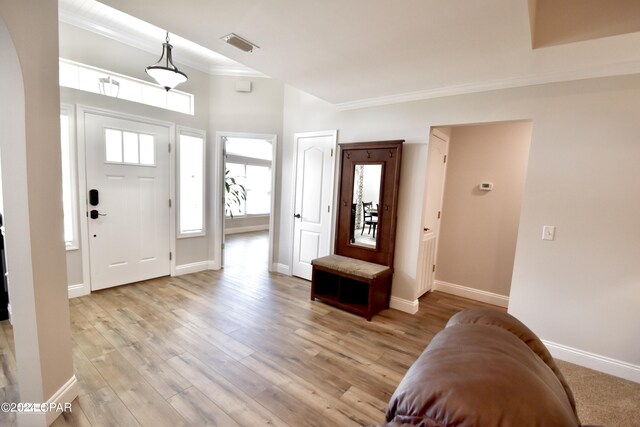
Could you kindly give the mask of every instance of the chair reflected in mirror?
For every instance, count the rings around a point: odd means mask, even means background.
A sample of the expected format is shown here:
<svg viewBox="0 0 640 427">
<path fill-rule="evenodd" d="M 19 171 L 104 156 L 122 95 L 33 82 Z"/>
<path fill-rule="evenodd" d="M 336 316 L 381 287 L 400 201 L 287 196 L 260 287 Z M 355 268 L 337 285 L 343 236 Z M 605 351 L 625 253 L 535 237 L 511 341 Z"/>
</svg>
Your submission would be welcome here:
<svg viewBox="0 0 640 427">
<path fill-rule="evenodd" d="M 362 202 L 363 212 L 363 216 L 364 224 L 361 231 L 361 236 L 364 232 L 364 230 L 368 225 L 368 234 L 371 234 L 373 232 L 372 236 L 375 240 L 376 233 L 376 229 L 378 224 L 378 204 L 376 204 L 376 208 L 374 211 L 372 202 Z"/>
</svg>

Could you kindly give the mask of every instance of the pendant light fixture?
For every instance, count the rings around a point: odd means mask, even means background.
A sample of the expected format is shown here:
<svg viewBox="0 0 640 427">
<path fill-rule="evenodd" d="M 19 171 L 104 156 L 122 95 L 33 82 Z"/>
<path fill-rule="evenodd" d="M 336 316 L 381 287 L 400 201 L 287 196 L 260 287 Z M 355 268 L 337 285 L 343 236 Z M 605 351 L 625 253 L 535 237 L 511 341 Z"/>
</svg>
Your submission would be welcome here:
<svg viewBox="0 0 640 427">
<path fill-rule="evenodd" d="M 173 63 L 172 58 L 172 46 L 169 42 L 169 34 L 167 31 L 166 41 L 163 45 L 163 49 L 162 54 L 159 60 L 156 64 L 146 67 L 145 72 L 157 81 L 156 82 L 165 88 L 167 92 L 179 84 L 185 82 L 187 79 L 187 75 L 179 70 Z"/>
</svg>

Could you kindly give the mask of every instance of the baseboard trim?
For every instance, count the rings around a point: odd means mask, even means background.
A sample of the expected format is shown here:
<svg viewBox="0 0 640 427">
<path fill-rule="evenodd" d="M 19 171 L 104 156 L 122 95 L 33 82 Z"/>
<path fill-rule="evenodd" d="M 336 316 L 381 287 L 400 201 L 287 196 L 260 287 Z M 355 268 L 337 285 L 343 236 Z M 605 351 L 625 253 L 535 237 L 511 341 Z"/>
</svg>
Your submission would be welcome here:
<svg viewBox="0 0 640 427">
<path fill-rule="evenodd" d="M 83 296 L 91 294 L 90 293 L 90 291 L 88 287 L 84 284 L 76 284 L 74 285 L 69 285 L 68 288 L 68 297 L 69 299 Z"/>
<path fill-rule="evenodd" d="M 394 309 L 411 314 L 417 313 L 419 308 L 419 302 L 417 299 L 412 301 L 392 296 L 390 298 L 390 308 Z"/>
<path fill-rule="evenodd" d="M 283 274 L 289 276 L 291 276 L 290 269 L 291 268 L 287 265 L 279 263 L 273 263 L 271 266 L 271 271 L 272 271 Z"/>
<path fill-rule="evenodd" d="M 74 375 L 46 402 L 50 407 L 54 406 L 64 408 L 66 403 L 70 404 L 79 394 L 77 377 Z M 47 425 L 50 425 L 61 413 L 61 411 L 52 411 L 46 413 Z"/>
<path fill-rule="evenodd" d="M 433 290 L 435 290 L 462 297 L 506 308 L 508 307 L 509 297 L 502 295 L 450 283 L 436 280 L 434 282 L 434 286 Z"/>
<path fill-rule="evenodd" d="M 233 234 L 237 234 L 256 231 L 265 231 L 269 230 L 269 224 L 265 224 L 263 225 L 247 226 L 239 227 L 225 228 L 225 235 Z"/>
<path fill-rule="evenodd" d="M 52 408 L 52 411 L 42 412 L 38 411 L 30 412 L 18 412 L 17 417 L 18 425 L 23 426 L 34 426 L 51 425 L 62 412 L 66 404 L 69 404 L 79 395 L 77 378 L 73 375 L 52 397 L 47 400 L 46 404 L 47 408 Z M 62 410 L 53 410 L 58 408 Z"/>
<path fill-rule="evenodd" d="M 638 383 L 640 383 L 640 366 L 584 351 L 552 342 L 547 340 L 542 340 L 554 358 L 562 360 L 621 378 Z"/>
<path fill-rule="evenodd" d="M 185 275 L 186 274 L 195 273 L 209 269 L 210 261 L 202 261 L 200 262 L 191 263 L 187 264 L 179 265 L 175 267 L 175 276 Z"/>
</svg>

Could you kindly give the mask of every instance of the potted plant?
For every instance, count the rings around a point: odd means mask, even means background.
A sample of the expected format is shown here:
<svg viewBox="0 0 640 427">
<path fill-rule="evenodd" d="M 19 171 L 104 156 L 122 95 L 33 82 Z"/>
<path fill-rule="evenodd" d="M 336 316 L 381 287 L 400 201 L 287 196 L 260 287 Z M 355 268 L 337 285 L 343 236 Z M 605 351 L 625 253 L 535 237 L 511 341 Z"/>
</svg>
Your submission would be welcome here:
<svg viewBox="0 0 640 427">
<path fill-rule="evenodd" d="M 246 200 L 246 189 L 244 185 L 237 182 L 236 177 L 230 175 L 230 170 L 226 168 L 225 173 L 225 208 L 230 217 L 233 218 L 233 208 L 241 206 L 243 201 Z"/>
</svg>

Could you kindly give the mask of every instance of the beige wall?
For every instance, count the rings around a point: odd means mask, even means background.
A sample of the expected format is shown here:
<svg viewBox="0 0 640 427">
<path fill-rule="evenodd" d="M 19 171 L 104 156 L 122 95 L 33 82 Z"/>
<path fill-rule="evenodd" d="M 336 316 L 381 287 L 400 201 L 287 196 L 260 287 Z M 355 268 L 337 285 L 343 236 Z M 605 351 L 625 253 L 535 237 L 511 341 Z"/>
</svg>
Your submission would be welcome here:
<svg viewBox="0 0 640 427">
<path fill-rule="evenodd" d="M 392 295 L 412 302 L 416 296 L 417 257 L 420 237 L 428 135 L 431 126 L 518 120 L 533 120 L 533 130 L 510 297 L 509 310 L 545 339 L 565 346 L 624 362 L 616 365 L 627 372 L 640 372 L 640 343 L 636 338 L 640 332 L 639 290 L 640 284 L 640 222 L 637 217 L 640 210 L 640 169 L 637 164 L 640 157 L 638 102 L 640 98 L 640 75 L 588 80 L 456 96 L 341 112 L 325 102 L 287 86 L 285 92 L 284 149 L 279 262 L 288 265 L 291 219 L 291 176 L 293 133 L 325 129 L 339 129 L 340 141 L 359 141 L 403 138 L 407 140 L 404 148 L 399 201 L 395 265 Z M 556 225 L 556 240 L 552 242 L 541 240 L 542 225 Z"/>
<path fill-rule="evenodd" d="M 529 11 L 533 27 L 532 31 L 534 48 L 538 48 L 611 36 L 640 31 L 640 3 L 636 0 L 565 0 L 561 1 L 553 0 L 538 0 L 529 2 Z"/>
<path fill-rule="evenodd" d="M 10 278 L 18 374 L 21 402 L 45 402 L 64 386 L 73 376 L 63 230 L 61 177 L 60 158 L 59 92 L 57 70 L 58 47 L 57 28 L 57 2 L 45 2 L 30 0 L 18 2 L 1 0 L 0 15 L 9 33 L 20 63 L 23 91 L 3 87 L 2 108 L 3 117 L 8 102 L 17 112 L 16 123 L 23 126 L 22 134 L 13 133 L 12 149 L 7 151 L 22 167 L 17 164 L 11 166 L 17 174 L 3 177 L 7 234 L 7 253 L 10 269 L 16 265 L 24 267 Z M 16 248 L 24 248 L 24 240 L 31 240 L 28 254 L 15 254 L 10 245 L 16 240 L 11 227 L 26 224 L 26 230 L 20 237 L 23 241 Z M 42 425 L 43 417 L 31 415 L 25 425 Z M 17 197 L 12 185 L 25 188 L 25 193 Z M 21 212 L 15 210 L 28 208 L 21 205 L 24 195 L 29 209 Z M 10 128 L 16 124 L 3 123 L 3 135 L 6 127 Z M 19 202 L 16 206 L 8 202 L 8 197 Z M 3 46 L 8 42 L 3 33 Z M 20 277 L 25 277 L 25 281 L 15 281 Z M 31 277 L 24 275 L 27 269 Z M 3 166 L 3 173 L 9 171 Z"/>
<path fill-rule="evenodd" d="M 453 127 L 450 138 L 437 259 L 436 280 L 497 294 L 508 297 L 510 291 L 521 206 L 525 180 L 532 126 L 531 122 L 512 122 L 508 123 Z M 492 191 L 480 191 L 477 186 L 482 182 L 491 182 L 494 186 Z"/>
</svg>

